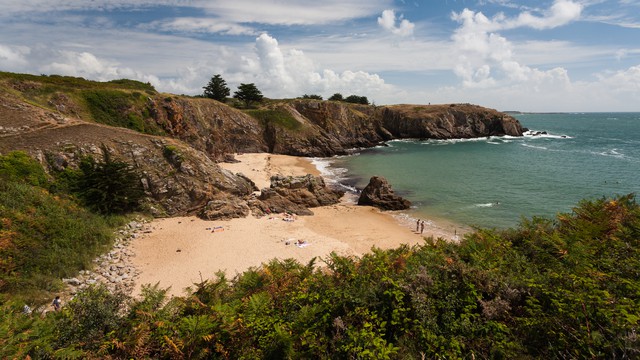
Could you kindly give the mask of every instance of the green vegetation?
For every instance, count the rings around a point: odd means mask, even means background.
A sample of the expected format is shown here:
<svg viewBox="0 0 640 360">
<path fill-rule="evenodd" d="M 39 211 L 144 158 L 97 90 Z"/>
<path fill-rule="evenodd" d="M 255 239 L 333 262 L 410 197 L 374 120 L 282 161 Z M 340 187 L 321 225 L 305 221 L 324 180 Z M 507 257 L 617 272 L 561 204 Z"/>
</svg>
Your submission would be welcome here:
<svg viewBox="0 0 640 360">
<path fill-rule="evenodd" d="M 22 82 L 26 81 L 39 83 L 45 86 L 54 87 L 53 91 L 65 89 L 68 90 L 78 89 L 107 88 L 145 91 L 149 94 L 157 93 L 155 89 L 150 83 L 143 83 L 138 81 L 126 79 L 113 80 L 108 82 L 100 82 L 88 80 L 80 77 L 76 77 L 55 75 L 40 75 L 22 74 L 6 72 L 0 72 L 0 80 L 6 79 L 15 82 Z"/>
<path fill-rule="evenodd" d="M 306 94 L 305 94 L 300 98 L 305 99 L 322 100 L 323 100 L 323 97 L 320 95 L 312 94 L 310 95 Z"/>
<path fill-rule="evenodd" d="M 114 160 L 107 149 L 103 147 L 103 162 L 98 162 L 91 157 L 84 159 L 80 165 L 81 173 L 74 187 L 77 193 L 87 206 L 97 212 L 104 214 L 122 214 L 139 209 L 144 193 L 139 175 L 127 163 Z"/>
<path fill-rule="evenodd" d="M 227 86 L 226 81 L 218 73 L 212 77 L 207 86 L 203 87 L 204 91 L 203 96 L 209 98 L 222 102 L 225 102 L 226 98 L 230 95 L 230 90 Z"/>
<path fill-rule="evenodd" d="M 289 130 L 299 130 L 303 125 L 288 112 L 284 110 L 279 109 L 275 110 L 267 109 L 262 109 L 260 110 L 246 110 L 245 113 L 260 121 L 264 126 L 270 124 L 282 127 Z"/>
<path fill-rule="evenodd" d="M 640 342 L 636 332 L 640 322 L 640 208 L 632 195 L 583 202 L 570 214 L 561 214 L 555 220 L 536 218 L 523 222 L 517 230 L 480 230 L 456 244 L 430 239 L 421 246 L 374 251 L 360 258 L 329 255 L 324 268 L 300 264 L 292 260 L 275 261 L 227 280 L 223 274 L 199 284 L 190 296 L 165 301 L 165 292 L 154 287 L 146 288 L 142 300 L 134 301 L 97 287 L 73 300 L 62 312 L 41 318 L 21 315 L 17 304 L 4 305 L 0 321 L 0 357 L 14 358 L 76 357 L 81 358 L 234 359 L 408 359 L 465 358 L 470 359 L 639 358 Z"/>
<path fill-rule="evenodd" d="M 17 91 L 28 102 L 38 106 L 51 109 L 58 104 L 70 114 L 84 118 L 90 118 L 97 122 L 112 126 L 123 127 L 149 134 L 162 135 L 164 131 L 151 119 L 151 115 L 147 105 L 148 95 L 156 94 L 155 89 L 150 84 L 126 79 L 115 80 L 107 82 L 98 82 L 76 77 L 54 75 L 48 76 L 44 75 L 38 76 L 34 75 L 0 72 L 0 85 L 6 85 L 10 92 Z"/>
<path fill-rule="evenodd" d="M 244 102 L 245 108 L 249 108 L 252 103 L 256 102 L 260 102 L 263 100 L 263 96 L 260 90 L 252 83 L 247 84 L 241 83 L 238 88 L 233 97 L 243 102 Z"/>
<path fill-rule="evenodd" d="M 327 100 L 334 101 L 341 101 L 349 103 L 354 103 L 358 104 L 369 105 L 369 102 L 367 96 L 349 95 L 345 99 L 341 93 L 335 93 Z"/>
<path fill-rule="evenodd" d="M 138 113 L 136 109 L 144 108 L 145 97 L 139 93 L 130 93 L 118 90 L 97 90 L 85 90 L 81 94 L 94 120 L 97 122 L 112 126 L 124 127 L 140 132 L 152 134 L 163 134 L 162 130 L 155 124 L 144 120 L 144 118 L 149 118 L 149 113 L 145 111 Z"/>
<path fill-rule="evenodd" d="M 0 156 L 0 178 L 8 182 L 16 182 L 25 183 L 29 185 L 44 187 L 48 183 L 46 175 L 40 164 L 35 161 L 24 152 L 18 151 L 9 153 L 5 156 Z"/>
<path fill-rule="evenodd" d="M 78 185 L 79 181 L 90 182 L 84 178 L 82 171 L 72 171 L 61 173 L 64 185 L 48 180 L 40 164 L 22 152 L 13 152 L 0 157 L 0 297 L 22 298 L 37 302 L 42 299 L 49 297 L 48 292 L 58 291 L 62 288 L 61 278 L 74 276 L 80 270 L 88 268 L 92 260 L 106 250 L 113 239 L 113 230 L 124 222 L 124 217 L 117 216 L 102 216 L 94 213 L 81 206 L 67 190 Z M 113 168 L 104 175 L 108 179 L 118 179 L 119 169 Z"/>
<path fill-rule="evenodd" d="M 366 96 L 351 95 L 344 99 L 345 102 L 352 103 L 367 105 L 369 104 L 369 102 Z"/>
</svg>

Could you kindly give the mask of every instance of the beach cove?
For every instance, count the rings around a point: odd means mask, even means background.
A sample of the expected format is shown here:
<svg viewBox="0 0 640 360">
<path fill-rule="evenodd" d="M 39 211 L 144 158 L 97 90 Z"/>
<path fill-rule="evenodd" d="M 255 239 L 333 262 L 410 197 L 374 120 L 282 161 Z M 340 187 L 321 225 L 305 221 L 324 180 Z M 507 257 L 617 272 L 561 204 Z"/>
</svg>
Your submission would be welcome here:
<svg viewBox="0 0 640 360">
<path fill-rule="evenodd" d="M 313 208 L 314 216 L 297 216 L 294 221 L 286 221 L 282 214 L 257 218 L 252 216 L 224 221 L 209 221 L 194 217 L 180 217 L 157 219 L 146 225 L 150 231 L 135 239 L 129 247 L 136 254 L 131 260 L 140 273 L 135 285 L 134 294 L 139 294 L 142 285 L 159 283 L 161 289 L 170 287 L 169 294 L 175 296 L 185 295 L 184 289 L 209 278 L 215 277 L 216 272 L 224 271 L 229 278 L 252 267 L 257 267 L 274 259 L 294 259 L 304 264 L 317 257 L 316 265 L 332 252 L 346 256 L 360 256 L 375 247 L 385 249 L 397 247 L 403 244 L 414 245 L 423 243 L 423 238 L 432 236 L 453 239 L 454 235 L 444 228 L 429 222 L 423 234 L 416 232 L 411 220 L 402 214 L 391 212 L 382 212 L 372 207 L 355 205 L 352 199 L 345 197 L 341 203 L 329 206 Z M 309 159 L 283 155 L 258 153 L 236 155 L 237 163 L 221 163 L 222 167 L 234 173 L 241 173 L 250 178 L 260 188 L 268 187 L 270 176 L 277 174 L 292 176 L 320 173 Z"/>
</svg>

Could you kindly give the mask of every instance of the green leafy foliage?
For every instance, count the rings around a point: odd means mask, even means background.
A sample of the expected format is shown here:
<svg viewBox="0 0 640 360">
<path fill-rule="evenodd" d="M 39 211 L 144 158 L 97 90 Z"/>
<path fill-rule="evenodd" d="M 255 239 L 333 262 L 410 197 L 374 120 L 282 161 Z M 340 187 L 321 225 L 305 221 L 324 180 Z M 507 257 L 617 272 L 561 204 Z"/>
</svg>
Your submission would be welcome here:
<svg viewBox="0 0 640 360">
<path fill-rule="evenodd" d="M 112 126 L 124 127 L 140 132 L 154 134 L 161 134 L 162 132 L 158 126 L 154 123 L 144 119 L 146 113 L 135 110 L 144 107 L 145 97 L 139 93 L 132 93 L 120 90 L 98 89 L 91 89 L 82 92 L 82 96 L 94 120 L 101 123 Z"/>
<path fill-rule="evenodd" d="M 203 86 L 204 92 L 203 96 L 209 98 L 222 102 L 224 102 L 230 94 L 230 90 L 227 85 L 225 80 L 221 76 L 220 74 L 215 74 L 211 79 L 207 85 L 204 88 Z"/>
<path fill-rule="evenodd" d="M 325 259 L 326 267 L 316 268 L 313 261 L 306 265 L 290 260 L 276 260 L 227 280 L 222 273 L 216 278 L 200 283 L 191 295 L 165 302 L 165 293 L 155 287 L 146 287 L 141 300 L 133 301 L 127 312 L 116 306 L 102 306 L 99 302 L 114 304 L 105 294 L 94 291 L 81 296 L 91 311 L 80 311 L 73 306 L 59 314 L 40 320 L 19 319 L 13 308 L 1 318 L 0 331 L 17 339 L 6 342 L 2 356 L 52 357 L 59 351 L 93 357 L 179 359 L 193 358 L 230 359 L 254 358 L 275 359 L 365 359 L 466 358 L 470 359 L 635 358 L 640 357 L 640 340 L 636 333 L 640 320 L 637 310 L 640 306 L 640 208 L 632 195 L 583 202 L 570 214 L 561 214 L 554 220 L 536 218 L 525 221 L 515 230 L 481 230 L 469 235 L 459 244 L 430 239 L 420 246 L 383 250 L 375 249 L 360 258 L 331 255 Z M 63 326 L 80 328 L 83 336 L 62 337 L 59 331 L 55 337 L 67 340 L 40 347 L 30 345 L 38 341 L 29 330 L 51 340 L 51 329 Z"/>
<path fill-rule="evenodd" d="M 370 103 L 369 102 L 366 96 L 350 95 L 344 99 L 345 102 L 352 103 L 368 105 Z"/>
<path fill-rule="evenodd" d="M 108 219 L 94 214 L 81 207 L 74 200 L 64 196 L 51 194 L 46 188 L 8 178 L 0 177 L 0 293 L 36 299 L 41 291 L 53 291 L 58 290 L 60 278 L 71 276 L 81 269 L 87 268 L 93 259 L 103 251 L 113 238 L 112 229 L 120 222 L 116 218 Z M 21 171 L 28 168 L 26 179 L 32 178 L 28 174 L 39 174 L 33 183 L 49 187 L 48 183 L 43 183 L 43 170 L 35 161 L 26 159 L 22 153 L 11 153 L 0 158 L 5 174 L 25 174 Z"/>
<path fill-rule="evenodd" d="M 300 98 L 305 99 L 322 100 L 323 100 L 323 97 L 321 95 L 311 94 L 305 94 Z"/>
<path fill-rule="evenodd" d="M 9 182 L 23 182 L 30 185 L 44 187 L 47 185 L 47 177 L 41 165 L 24 152 L 20 151 L 13 151 L 4 156 L 0 155 L 0 178 Z"/>
<path fill-rule="evenodd" d="M 246 84 L 242 83 L 238 86 L 238 90 L 235 92 L 233 97 L 236 98 L 244 103 L 246 108 L 249 108 L 252 103 L 262 101 L 263 97 L 261 92 L 254 83 Z"/>
<path fill-rule="evenodd" d="M 88 157 L 81 162 L 80 167 L 82 174 L 79 178 L 76 187 L 77 192 L 86 205 L 91 208 L 100 213 L 107 214 L 121 214 L 133 211 L 138 209 L 144 196 L 144 192 L 140 178 L 130 165 L 125 162 L 114 160 L 107 149 L 103 147 L 103 162 L 96 162 L 92 157 Z"/>
<path fill-rule="evenodd" d="M 333 101 L 344 101 L 344 98 L 342 94 L 340 93 L 336 93 L 334 94 L 328 98 L 328 100 Z"/>
</svg>

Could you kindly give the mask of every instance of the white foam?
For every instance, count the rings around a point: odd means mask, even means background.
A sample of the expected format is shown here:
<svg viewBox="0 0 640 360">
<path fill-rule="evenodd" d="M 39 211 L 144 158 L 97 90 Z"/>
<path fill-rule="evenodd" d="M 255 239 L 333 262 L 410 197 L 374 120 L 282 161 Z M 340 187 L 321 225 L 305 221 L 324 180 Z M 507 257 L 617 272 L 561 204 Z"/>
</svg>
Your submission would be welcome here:
<svg viewBox="0 0 640 360">
<path fill-rule="evenodd" d="M 497 204 L 493 203 L 483 203 L 481 204 L 476 204 L 473 206 L 478 207 L 492 207 Z"/>
<path fill-rule="evenodd" d="M 571 136 L 564 134 L 559 135 L 547 133 L 545 134 L 541 133 L 544 131 L 533 130 L 529 130 L 523 134 L 524 137 L 528 139 L 534 139 L 538 138 L 547 139 L 574 139 Z"/>
<path fill-rule="evenodd" d="M 345 175 L 348 171 L 348 169 L 339 167 L 332 167 L 335 158 L 345 157 L 343 156 L 336 156 L 332 158 L 308 158 L 312 164 L 316 167 L 326 182 L 334 186 L 336 186 L 348 192 L 352 193 L 356 193 L 359 191 L 356 188 L 349 185 L 344 184 L 343 181 L 347 179 Z"/>
<path fill-rule="evenodd" d="M 538 146 L 532 145 L 525 143 L 520 144 L 525 147 L 527 147 L 537 149 L 544 150 L 548 150 L 548 148 L 543 146 Z"/>
</svg>

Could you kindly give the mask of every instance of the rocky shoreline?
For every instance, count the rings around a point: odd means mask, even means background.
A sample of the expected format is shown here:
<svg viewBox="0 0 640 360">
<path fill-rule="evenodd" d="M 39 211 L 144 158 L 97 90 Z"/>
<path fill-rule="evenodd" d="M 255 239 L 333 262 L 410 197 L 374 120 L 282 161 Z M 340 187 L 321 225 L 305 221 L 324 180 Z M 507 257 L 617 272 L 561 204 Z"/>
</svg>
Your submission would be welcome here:
<svg viewBox="0 0 640 360">
<path fill-rule="evenodd" d="M 146 220 L 135 220 L 130 222 L 118 231 L 118 235 L 111 250 L 104 254 L 93 260 L 94 268 L 90 270 L 81 270 L 77 277 L 62 279 L 66 286 L 66 293 L 71 297 L 88 287 L 102 284 L 111 292 L 121 292 L 130 295 L 134 290 L 136 278 L 140 275 L 140 271 L 133 266 L 132 258 L 136 256 L 129 246 L 133 240 L 152 231 Z"/>
</svg>

